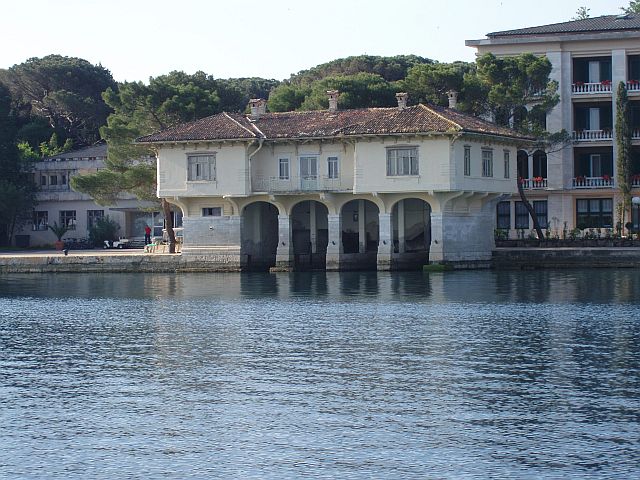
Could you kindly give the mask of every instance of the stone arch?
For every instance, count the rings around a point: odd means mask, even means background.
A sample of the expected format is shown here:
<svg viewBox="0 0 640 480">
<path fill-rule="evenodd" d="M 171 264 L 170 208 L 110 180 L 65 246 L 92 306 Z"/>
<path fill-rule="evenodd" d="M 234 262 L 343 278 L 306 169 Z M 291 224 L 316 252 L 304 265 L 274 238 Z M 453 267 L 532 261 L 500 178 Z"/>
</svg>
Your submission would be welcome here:
<svg viewBox="0 0 640 480">
<path fill-rule="evenodd" d="M 391 221 L 392 253 L 397 254 L 424 252 L 428 254 L 431 241 L 431 219 L 432 207 L 430 203 L 421 198 L 408 196 L 395 202 L 391 207 Z"/>
<path fill-rule="evenodd" d="M 277 206 L 270 202 L 258 200 L 244 205 L 241 211 L 241 267 L 246 270 L 267 270 L 271 267 L 275 266 L 279 235 L 278 217 L 279 213 Z"/>
<path fill-rule="evenodd" d="M 325 269 L 328 240 L 328 219 L 329 209 L 325 203 L 314 199 L 300 200 L 291 206 L 290 215 L 290 223 L 293 253 L 294 267 L 297 270 Z"/>
<path fill-rule="evenodd" d="M 341 241 L 342 253 L 347 254 L 363 254 L 377 252 L 380 235 L 379 230 L 379 215 L 381 210 L 379 205 L 370 199 L 364 198 L 352 199 L 342 205 L 340 209 Z"/>
<path fill-rule="evenodd" d="M 523 150 L 517 150 L 517 174 L 518 178 L 527 179 L 529 178 L 529 156 L 527 152 Z"/>
<path fill-rule="evenodd" d="M 335 211 L 337 214 L 341 214 L 343 207 L 347 204 L 355 200 L 364 200 L 372 203 L 377 206 L 379 213 L 383 213 L 386 211 L 386 207 L 385 203 L 382 198 L 378 196 L 368 195 L 356 195 L 341 199 L 341 201 L 336 201 L 335 206 Z"/>
</svg>

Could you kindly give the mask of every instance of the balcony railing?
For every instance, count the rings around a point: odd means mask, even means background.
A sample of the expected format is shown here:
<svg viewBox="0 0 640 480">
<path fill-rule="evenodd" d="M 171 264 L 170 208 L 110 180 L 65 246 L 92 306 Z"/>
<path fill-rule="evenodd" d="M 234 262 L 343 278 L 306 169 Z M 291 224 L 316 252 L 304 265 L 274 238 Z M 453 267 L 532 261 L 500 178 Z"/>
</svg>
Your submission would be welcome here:
<svg viewBox="0 0 640 480">
<path fill-rule="evenodd" d="M 627 88 L 628 92 L 640 92 L 640 81 L 638 80 L 630 80 L 628 81 L 627 82 Z"/>
<path fill-rule="evenodd" d="M 254 192 L 293 192 L 316 191 L 345 191 L 352 190 L 353 186 L 351 182 L 348 182 L 340 178 L 331 178 L 324 176 L 309 176 L 295 177 L 293 176 L 287 179 L 283 179 L 278 177 L 270 177 L 266 178 L 262 177 L 254 179 L 252 183 Z"/>
<path fill-rule="evenodd" d="M 614 180 L 609 176 L 590 177 L 578 176 L 573 179 L 573 188 L 612 188 L 614 185 Z"/>
<path fill-rule="evenodd" d="M 640 128 L 636 128 L 632 130 L 632 139 L 640 139 Z"/>
<path fill-rule="evenodd" d="M 576 141 L 581 142 L 590 141 L 588 142 L 599 141 L 607 141 L 612 140 L 613 136 L 613 132 L 610 130 L 582 130 L 578 131 L 573 131 L 573 139 Z"/>
<path fill-rule="evenodd" d="M 631 186 L 635 188 L 636 188 L 640 187 L 640 175 L 638 174 L 634 174 L 631 178 Z"/>
<path fill-rule="evenodd" d="M 522 184 L 524 189 L 540 189 L 547 188 L 547 178 L 535 177 L 531 179 L 521 179 Z"/>
<path fill-rule="evenodd" d="M 577 82 L 572 84 L 572 93 L 577 94 L 590 94 L 611 93 L 611 81 L 605 81 L 603 82 L 591 83 Z"/>
</svg>

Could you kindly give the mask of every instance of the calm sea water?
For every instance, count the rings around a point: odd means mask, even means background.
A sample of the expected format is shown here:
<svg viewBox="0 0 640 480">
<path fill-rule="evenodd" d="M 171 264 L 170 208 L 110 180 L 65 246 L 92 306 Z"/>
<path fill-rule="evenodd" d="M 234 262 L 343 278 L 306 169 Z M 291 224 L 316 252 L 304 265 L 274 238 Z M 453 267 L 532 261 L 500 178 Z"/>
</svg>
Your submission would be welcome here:
<svg viewBox="0 0 640 480">
<path fill-rule="evenodd" d="M 316 273 L 312 274 L 56 275 L 0 275 L 0 478 L 393 478 L 640 478 L 640 272 L 632 270 L 549 272 L 457 272 L 437 274 Z"/>
</svg>

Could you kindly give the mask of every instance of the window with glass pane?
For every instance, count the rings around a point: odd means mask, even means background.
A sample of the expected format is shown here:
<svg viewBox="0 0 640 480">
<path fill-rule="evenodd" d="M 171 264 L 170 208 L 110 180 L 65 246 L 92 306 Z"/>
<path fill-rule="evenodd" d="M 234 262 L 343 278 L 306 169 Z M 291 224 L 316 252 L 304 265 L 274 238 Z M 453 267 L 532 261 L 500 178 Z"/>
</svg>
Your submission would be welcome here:
<svg viewBox="0 0 640 480">
<path fill-rule="evenodd" d="M 497 203 L 497 229 L 510 229 L 510 202 L 506 201 Z"/>
<path fill-rule="evenodd" d="M 391 148 L 387 149 L 387 176 L 402 176 L 417 175 L 419 174 L 417 148 L 413 147 L 409 148 Z"/>
<path fill-rule="evenodd" d="M 493 177 L 493 150 L 482 150 L 482 177 Z"/>
<path fill-rule="evenodd" d="M 547 205 L 548 205 L 546 200 L 542 201 L 533 201 L 533 207 L 535 212 L 538 219 L 539 224 L 541 228 L 548 228 L 548 220 Z"/>
<path fill-rule="evenodd" d="M 333 179 L 338 178 L 339 173 L 338 168 L 338 157 L 328 157 L 327 162 L 327 174 L 328 178 Z"/>
<path fill-rule="evenodd" d="M 505 150 L 504 153 L 504 178 L 506 179 L 510 178 L 510 152 Z"/>
<path fill-rule="evenodd" d="M 188 157 L 188 181 L 216 181 L 215 159 L 215 155 L 192 155 Z"/>
<path fill-rule="evenodd" d="M 69 230 L 76 230 L 76 211 L 72 210 L 64 211 L 65 210 L 59 212 L 60 221 L 60 225 L 67 226 Z"/>
<path fill-rule="evenodd" d="M 104 210 L 88 210 L 87 213 L 87 229 L 89 229 L 95 226 L 98 220 L 104 217 Z"/>
<path fill-rule="evenodd" d="M 578 199 L 576 202 L 576 226 L 581 229 L 588 228 L 613 228 L 613 200 L 609 198 L 599 199 Z"/>
<path fill-rule="evenodd" d="M 38 231 L 43 231 L 48 229 L 48 211 L 34 211 L 33 224 L 33 230 Z"/>
<path fill-rule="evenodd" d="M 529 229 L 529 214 L 523 202 L 519 201 L 515 203 L 515 229 Z"/>
<path fill-rule="evenodd" d="M 220 207 L 204 207 L 206 208 L 202 208 L 202 216 L 221 216 L 222 214 L 222 208 Z"/>
<path fill-rule="evenodd" d="M 279 161 L 279 179 L 282 180 L 288 180 L 290 175 L 289 166 L 289 158 L 280 158 Z"/>
<path fill-rule="evenodd" d="M 464 175 L 466 176 L 470 176 L 471 174 L 471 147 L 469 146 L 465 146 L 464 149 Z"/>
<path fill-rule="evenodd" d="M 50 185 L 57 185 L 58 181 L 57 182 L 58 178 L 57 175 L 51 175 L 50 178 Z"/>
</svg>

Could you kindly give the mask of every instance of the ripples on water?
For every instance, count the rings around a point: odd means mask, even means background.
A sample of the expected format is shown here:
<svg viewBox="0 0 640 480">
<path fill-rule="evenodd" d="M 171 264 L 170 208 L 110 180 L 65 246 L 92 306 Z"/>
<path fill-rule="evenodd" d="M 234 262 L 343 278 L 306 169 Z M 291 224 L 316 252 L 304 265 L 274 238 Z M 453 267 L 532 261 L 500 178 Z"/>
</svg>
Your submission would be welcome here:
<svg viewBox="0 0 640 480">
<path fill-rule="evenodd" d="M 590 272 L 459 272 L 443 274 L 377 274 L 373 273 L 240 275 L 5 275 L 0 278 L 0 477 L 13 478 L 426 478 L 636 478 L 640 477 L 640 272 L 631 271 Z"/>
</svg>

